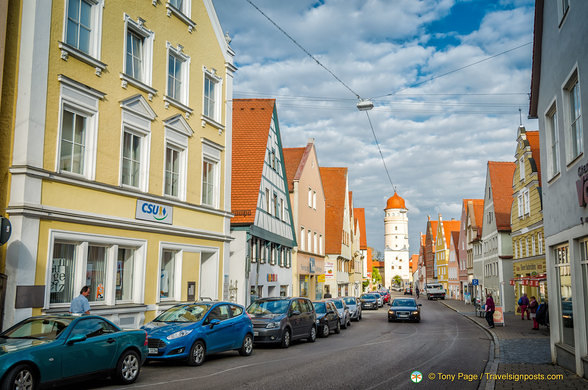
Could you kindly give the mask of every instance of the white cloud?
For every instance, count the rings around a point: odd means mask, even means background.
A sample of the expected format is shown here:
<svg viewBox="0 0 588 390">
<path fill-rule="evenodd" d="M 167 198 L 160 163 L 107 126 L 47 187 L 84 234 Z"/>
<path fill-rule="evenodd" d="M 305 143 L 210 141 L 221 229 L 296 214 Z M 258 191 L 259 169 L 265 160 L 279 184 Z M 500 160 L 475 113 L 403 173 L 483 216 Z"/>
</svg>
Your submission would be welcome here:
<svg viewBox="0 0 588 390">
<path fill-rule="evenodd" d="M 419 232 L 424 231 L 428 214 L 435 220 L 440 212 L 445 220 L 460 217 L 461 199 L 483 197 L 487 161 L 513 161 L 520 106 L 527 129 L 536 129 L 537 123 L 526 121 L 530 86 L 531 44 L 442 77 L 430 79 L 532 41 L 534 2 L 527 0 L 504 0 L 490 5 L 477 30 L 464 36 L 452 31 L 435 32 L 427 29 L 429 23 L 447 16 L 456 1 L 412 0 L 360 0 L 290 1 L 254 0 L 256 4 L 293 37 L 362 97 L 373 97 L 377 107 L 369 113 L 391 178 L 409 208 L 409 235 L 412 254 L 418 252 Z M 223 28 L 231 32 L 238 66 L 234 86 L 236 97 L 276 97 L 283 142 L 286 147 L 304 146 L 309 138 L 314 138 L 321 166 L 345 166 L 349 167 L 350 187 L 354 194 L 354 206 L 366 208 L 367 244 L 381 251 L 384 247 L 383 209 L 393 190 L 389 182 L 365 114 L 356 110 L 355 96 L 307 56 L 247 3 L 242 0 L 213 0 Z M 452 46 L 436 47 L 429 43 L 444 37 L 452 37 Z"/>
</svg>

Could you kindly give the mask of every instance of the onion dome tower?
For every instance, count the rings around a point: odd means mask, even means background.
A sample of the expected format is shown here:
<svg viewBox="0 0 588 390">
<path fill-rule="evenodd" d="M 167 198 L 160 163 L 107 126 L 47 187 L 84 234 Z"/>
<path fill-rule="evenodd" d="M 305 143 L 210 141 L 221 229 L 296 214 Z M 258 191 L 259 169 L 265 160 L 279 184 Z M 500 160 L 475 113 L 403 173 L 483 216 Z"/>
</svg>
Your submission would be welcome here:
<svg viewBox="0 0 588 390">
<path fill-rule="evenodd" d="M 393 279 L 397 274 L 403 281 L 403 286 L 411 282 L 411 273 L 409 265 L 408 217 L 407 214 L 408 210 L 405 204 L 405 200 L 395 192 L 393 196 L 388 199 L 386 204 L 384 221 L 385 227 L 385 283 L 386 287 L 390 287 L 394 285 Z"/>
</svg>

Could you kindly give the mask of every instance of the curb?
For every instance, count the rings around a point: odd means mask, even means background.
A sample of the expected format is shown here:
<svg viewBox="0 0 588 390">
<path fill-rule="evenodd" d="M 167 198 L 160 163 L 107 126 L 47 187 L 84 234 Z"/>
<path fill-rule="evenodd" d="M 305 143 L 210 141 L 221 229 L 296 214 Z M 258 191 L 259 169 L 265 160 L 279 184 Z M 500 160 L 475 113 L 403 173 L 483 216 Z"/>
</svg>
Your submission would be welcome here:
<svg viewBox="0 0 588 390">
<path fill-rule="evenodd" d="M 497 373 L 499 363 L 500 349 L 499 339 L 493 331 L 485 327 L 475 320 L 464 314 L 462 314 L 458 311 L 441 300 L 440 302 L 445 306 L 461 315 L 474 323 L 488 334 L 491 336 L 491 345 L 489 349 L 489 357 L 484 370 L 484 373 L 492 374 L 491 377 L 495 377 Z M 487 380 L 485 379 L 486 375 L 485 374 L 479 383 L 478 390 L 495 390 L 495 379 Z"/>
</svg>

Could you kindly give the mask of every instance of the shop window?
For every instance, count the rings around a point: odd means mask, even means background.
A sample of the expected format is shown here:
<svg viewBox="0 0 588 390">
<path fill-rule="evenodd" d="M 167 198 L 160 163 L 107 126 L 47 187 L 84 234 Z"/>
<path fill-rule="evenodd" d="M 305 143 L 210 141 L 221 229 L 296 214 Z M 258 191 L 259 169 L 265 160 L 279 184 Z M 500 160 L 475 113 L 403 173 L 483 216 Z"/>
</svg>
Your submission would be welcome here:
<svg viewBox="0 0 588 390">
<path fill-rule="evenodd" d="M 554 248 L 555 266 L 556 276 L 560 299 L 560 316 L 558 320 L 560 327 L 560 342 L 569 346 L 574 347 L 574 320 L 572 290 L 572 282 L 569 255 L 569 250 L 568 245 L 562 245 Z"/>
<path fill-rule="evenodd" d="M 581 267 L 582 277 L 582 284 L 583 294 L 585 313 L 585 319 L 588 319 L 588 237 L 585 237 L 579 241 L 579 255 Z M 586 327 L 586 336 L 588 336 L 588 327 Z"/>
<path fill-rule="evenodd" d="M 133 295 L 132 296 L 133 286 L 133 277 L 135 250 L 131 248 L 119 248 L 118 250 L 115 286 L 115 297 L 117 301 L 132 301 Z"/>
<path fill-rule="evenodd" d="M 176 264 L 179 251 L 165 250 L 162 253 L 160 269 L 160 299 L 175 299 L 175 293 Z"/>
<path fill-rule="evenodd" d="M 50 303 L 69 303 L 78 294 L 75 294 L 75 285 L 74 280 L 76 271 L 75 266 L 76 246 L 72 244 L 55 242 L 53 248 L 53 252 L 51 272 Z"/>
<path fill-rule="evenodd" d="M 47 285 L 50 285 L 45 304 L 45 308 L 56 307 L 69 308 L 70 301 L 78 295 L 82 287 L 86 285 L 90 287 L 90 294 L 87 299 L 93 304 L 97 303 L 101 305 L 114 305 L 120 301 L 140 303 L 141 296 L 138 292 L 143 290 L 144 280 L 134 279 L 133 275 L 142 274 L 145 262 L 144 241 L 109 236 L 89 235 L 70 232 L 52 232 L 50 239 L 52 246 L 52 256 L 48 264 L 48 273 Z"/>
</svg>

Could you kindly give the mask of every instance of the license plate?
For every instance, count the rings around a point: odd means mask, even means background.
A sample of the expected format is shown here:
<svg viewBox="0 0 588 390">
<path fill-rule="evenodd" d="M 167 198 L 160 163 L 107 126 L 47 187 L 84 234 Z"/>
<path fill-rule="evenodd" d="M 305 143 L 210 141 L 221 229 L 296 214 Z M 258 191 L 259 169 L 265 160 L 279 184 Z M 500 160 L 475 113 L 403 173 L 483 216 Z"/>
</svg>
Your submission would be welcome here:
<svg viewBox="0 0 588 390">
<path fill-rule="evenodd" d="M 149 348 L 148 350 L 149 354 L 158 354 L 158 348 Z"/>
<path fill-rule="evenodd" d="M 408 318 L 408 315 L 400 315 L 397 317 L 402 318 Z"/>
<path fill-rule="evenodd" d="M 254 332 L 254 337 L 259 336 L 259 332 Z"/>
</svg>

